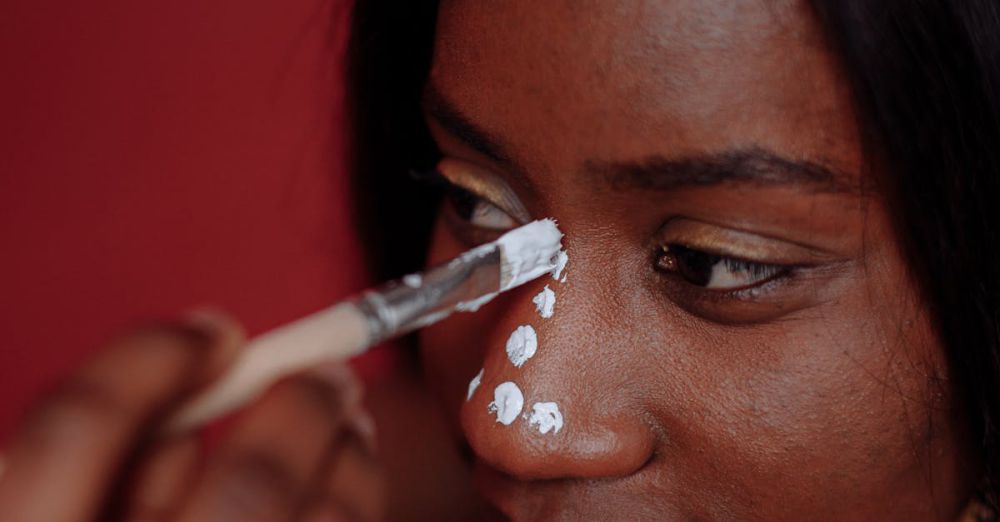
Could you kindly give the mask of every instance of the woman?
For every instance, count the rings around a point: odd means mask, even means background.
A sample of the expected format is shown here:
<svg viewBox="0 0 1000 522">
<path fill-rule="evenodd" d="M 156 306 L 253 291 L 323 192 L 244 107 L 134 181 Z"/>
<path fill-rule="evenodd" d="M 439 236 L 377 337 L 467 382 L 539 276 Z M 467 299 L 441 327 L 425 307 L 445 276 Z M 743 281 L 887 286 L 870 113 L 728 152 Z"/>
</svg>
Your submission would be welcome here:
<svg viewBox="0 0 1000 522">
<path fill-rule="evenodd" d="M 452 2 L 357 7 L 352 74 L 360 188 L 380 210 L 366 219 L 386 246 L 372 251 L 389 275 L 444 260 L 529 219 L 558 218 L 570 259 L 565 280 L 540 281 L 499 298 L 476 314 L 452 318 L 419 334 L 421 364 L 463 449 L 479 493 L 500 513 L 514 519 L 948 520 L 992 514 L 976 500 L 996 506 L 1000 362 L 1000 252 L 995 245 L 1000 144 L 1000 13 L 992 3 L 768 2 L 669 0 L 654 2 Z M 211 519 L 247 508 L 262 519 L 284 519 L 304 509 L 350 510 L 365 517 L 377 511 L 376 480 L 358 460 L 359 444 L 335 444 L 336 459 L 319 460 L 349 423 L 350 392 L 292 383 L 264 398 L 190 488 L 178 486 L 194 456 L 182 439 L 146 452 L 134 496 L 114 495 L 123 510 Z M 63 491 L 63 514 L 94 513 L 107 493 L 112 467 L 137 451 L 135 432 L 148 425 L 151 413 L 194 385 L 190 345 L 213 345 L 212 358 L 237 342 L 214 320 L 212 336 L 197 328 L 161 330 L 125 341 L 72 382 L 82 383 L 41 408 L 0 487 L 0 504 L 15 516 L 51 508 L 38 501 L 49 491 Z M 521 366 L 512 365 L 504 349 L 514 332 L 529 325 L 537 334 L 537 354 Z M 498 424 L 496 392 L 506 382 L 523 391 L 526 415 Z M 406 170 L 422 172 L 440 162 L 436 173 L 417 177 L 449 187 L 443 205 L 415 188 L 400 191 Z M 554 315 L 543 319 L 531 299 L 548 285 L 555 296 Z M 540 404 L 559 412 L 547 430 L 529 414 Z M 78 422 L 85 437 L 59 438 L 61 423 Z M 80 474 L 49 472 L 46 463 L 65 460 Z M 140 384 L 118 377 L 125 367 L 146 379 Z M 319 403 L 339 414 L 315 415 Z M 110 443 L 88 442 L 99 433 Z"/>
</svg>

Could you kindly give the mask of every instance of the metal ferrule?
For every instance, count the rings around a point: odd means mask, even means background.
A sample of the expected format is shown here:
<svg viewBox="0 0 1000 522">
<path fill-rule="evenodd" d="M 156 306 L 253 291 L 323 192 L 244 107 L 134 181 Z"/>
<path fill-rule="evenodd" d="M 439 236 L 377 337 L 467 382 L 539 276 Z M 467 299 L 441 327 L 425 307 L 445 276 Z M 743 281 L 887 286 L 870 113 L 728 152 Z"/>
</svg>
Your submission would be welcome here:
<svg viewBox="0 0 1000 522">
<path fill-rule="evenodd" d="M 461 256 L 421 274 L 416 274 L 390 282 L 360 295 L 354 302 L 368 320 L 369 346 L 438 321 L 451 314 L 458 304 L 474 300 L 488 294 L 497 292 L 500 285 L 501 254 L 498 245 L 492 244 L 465 253 Z"/>
</svg>

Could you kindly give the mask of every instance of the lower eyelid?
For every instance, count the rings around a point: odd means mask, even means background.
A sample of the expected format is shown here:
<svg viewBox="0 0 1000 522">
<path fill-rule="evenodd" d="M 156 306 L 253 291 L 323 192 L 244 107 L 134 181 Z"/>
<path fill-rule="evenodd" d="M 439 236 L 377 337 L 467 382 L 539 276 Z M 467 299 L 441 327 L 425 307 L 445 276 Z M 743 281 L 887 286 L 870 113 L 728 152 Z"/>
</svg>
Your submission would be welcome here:
<svg viewBox="0 0 1000 522">
<path fill-rule="evenodd" d="M 667 294 L 665 301 L 695 318 L 711 324 L 730 326 L 752 325 L 766 323 L 798 310 L 812 306 L 808 299 L 795 290 L 796 280 L 794 276 L 771 279 L 761 285 L 733 291 L 715 291 L 698 288 L 676 280 L 660 283 L 658 292 Z"/>
<path fill-rule="evenodd" d="M 755 299 L 761 297 L 760 294 L 775 290 L 783 284 L 787 283 L 790 278 L 795 277 L 794 269 L 788 269 L 751 286 L 724 291 L 719 293 L 727 293 L 733 298 L 745 300 Z"/>
</svg>

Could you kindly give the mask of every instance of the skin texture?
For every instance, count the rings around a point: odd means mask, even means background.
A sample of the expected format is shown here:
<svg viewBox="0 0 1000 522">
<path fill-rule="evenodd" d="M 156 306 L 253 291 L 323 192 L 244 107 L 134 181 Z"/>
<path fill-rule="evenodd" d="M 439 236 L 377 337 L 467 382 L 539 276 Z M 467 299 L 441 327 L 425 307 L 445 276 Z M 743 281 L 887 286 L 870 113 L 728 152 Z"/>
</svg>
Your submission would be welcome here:
<svg viewBox="0 0 1000 522">
<path fill-rule="evenodd" d="M 808 9 L 802 3 L 731 0 L 546 0 L 443 1 L 425 107 L 430 130 L 451 167 L 450 180 L 479 195 L 472 215 L 467 196 L 442 208 L 427 262 L 434 264 L 500 235 L 520 215 L 558 218 L 569 254 L 568 282 L 535 281 L 496 299 L 475 315 L 459 314 L 421 333 L 423 363 L 483 496 L 499 513 L 516 520 L 953 520 L 973 491 L 979 472 L 929 313 L 909 278 L 878 185 L 879 171 L 864 158 L 850 92 Z M 374 458 L 371 419 L 360 404 L 360 387 L 345 367 L 281 382 L 252 405 L 217 439 L 217 451 L 203 452 L 197 432 L 159 437 L 166 413 L 226 370 L 243 341 L 239 326 L 223 315 L 205 313 L 185 323 L 164 324 L 125 335 L 78 369 L 29 412 L 0 462 L 0 520 L 337 520 L 376 520 L 385 513 L 383 470 Z M 565 423 L 559 433 L 542 434 L 522 417 L 503 427 L 487 412 L 495 386 L 509 380 L 520 386 L 527 405 L 556 401 Z M 442 461 L 433 444 L 421 444 L 421 458 L 413 458 L 413 439 L 435 439 L 432 418 L 412 407 L 419 390 L 397 380 L 386 403 L 410 415 L 388 457 L 402 462 Z M 755 263 L 768 277 L 727 290 L 708 287 L 685 270 L 684 251 L 702 251 Z M 476 503 L 455 478 L 438 473 L 397 482 L 408 490 L 442 489 L 456 511 Z M 538 333 L 538 353 L 521 368 L 512 367 L 504 350 L 510 332 L 529 323 Z M 541 320 L 531 300 L 547 282 L 557 295 L 554 318 Z M 466 402 L 467 382 L 483 369 L 482 385 Z"/>
<path fill-rule="evenodd" d="M 441 153 L 502 178 L 534 218 L 558 218 L 570 257 L 567 284 L 536 281 L 495 300 L 476 315 L 460 314 L 421 333 L 426 370 L 464 446 L 480 492 L 500 511 L 512 519 L 954 520 L 971 495 L 976 478 L 963 421 L 926 308 L 907 273 L 873 169 L 865 159 L 848 84 L 805 3 L 728 0 L 599 1 L 453 0 L 442 2 L 425 113 Z M 709 170 L 703 156 L 760 150 L 833 173 L 822 183 L 745 179 L 695 184 L 617 174 L 612 164 L 682 163 L 695 173 Z M 799 270 L 739 295 L 700 288 L 669 270 L 657 269 L 659 247 L 665 242 Z M 557 401 L 566 421 L 560 433 L 543 435 L 522 420 L 503 427 L 486 411 L 496 385 L 515 381 L 525 394 L 525 402 Z M 435 264 L 499 233 L 477 227 L 447 205 L 439 218 L 427 263 Z M 513 368 L 503 351 L 508 335 L 523 323 L 538 330 L 539 351 L 523 368 Z M 530 300 L 547 283 L 557 292 L 556 316 L 542 321 Z M 467 383 L 484 368 L 480 390 L 466 402 Z M 484 201 L 500 205 L 495 194 L 480 193 Z"/>
</svg>

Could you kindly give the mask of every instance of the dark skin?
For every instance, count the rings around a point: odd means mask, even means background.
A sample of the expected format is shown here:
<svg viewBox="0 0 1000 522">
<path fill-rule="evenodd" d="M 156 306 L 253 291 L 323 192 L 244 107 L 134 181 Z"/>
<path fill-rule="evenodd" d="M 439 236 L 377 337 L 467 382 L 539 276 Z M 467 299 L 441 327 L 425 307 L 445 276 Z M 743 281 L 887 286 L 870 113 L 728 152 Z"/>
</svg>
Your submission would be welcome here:
<svg viewBox="0 0 1000 522">
<path fill-rule="evenodd" d="M 474 314 L 459 314 L 420 333 L 424 366 L 481 494 L 495 510 L 514 520 L 955 520 L 972 495 L 979 475 L 968 431 L 928 309 L 908 273 L 878 180 L 881 172 L 864 152 L 848 84 L 805 3 L 728 0 L 595 1 L 447 0 L 442 3 L 424 109 L 429 127 L 444 156 L 440 173 L 467 193 L 441 208 L 427 262 L 435 265 L 532 218 L 558 218 L 570 259 L 565 284 L 545 278 L 505 294 Z M 418 514 L 395 497 L 385 504 L 383 468 L 375 461 L 370 420 L 359 402 L 360 387 L 345 369 L 289 379 L 263 395 L 219 439 L 219 451 L 202 453 L 195 433 L 161 435 L 167 413 L 225 370 L 243 342 L 239 327 L 227 317 L 209 313 L 183 324 L 166 324 L 125 335 L 77 371 L 28 413 L 0 466 L 0 520 L 91 520 L 110 512 L 132 520 L 374 520 L 386 513 Z M 442 501 L 454 517 L 480 519 L 453 455 L 432 453 L 439 436 L 413 382 L 400 377 L 373 395 L 393 419 L 410 423 L 380 440 L 390 470 L 409 462 L 411 475 L 388 481 L 389 487 Z M 504 427 L 487 411 L 496 385 L 517 382 L 528 403 L 556 401 L 566 421 L 561 431 L 542 434 L 522 418 Z M 521 368 L 512 367 L 503 348 L 512 330 L 528 323 L 538 332 L 539 352 Z M 556 293 L 555 317 L 541 320 L 530 300 L 547 283 Z M 423 462 L 435 465 L 434 481 L 411 474 Z M 482 385 L 466 401 L 467 384 L 482 369 Z M 413 440 L 423 437 L 422 453 L 414 455 Z"/>
<path fill-rule="evenodd" d="M 557 293 L 556 316 L 543 322 L 531 302 L 542 281 L 506 294 L 474 316 L 457 317 L 425 330 L 421 338 L 428 374 L 472 453 L 477 487 L 492 504 L 513 519 L 707 519 L 954 520 L 971 495 L 975 480 L 963 424 L 948 379 L 943 349 L 902 259 L 876 176 L 865 157 L 846 79 L 805 3 L 684 0 L 653 2 L 481 2 L 443 1 L 424 113 L 444 157 L 461 160 L 469 174 L 447 176 L 484 199 L 479 208 L 514 215 L 495 195 L 467 183 L 485 171 L 505 181 L 533 218 L 558 218 L 570 257 L 567 284 L 546 281 Z M 559 434 L 542 435 L 524 421 L 503 427 L 486 411 L 496 385 L 512 380 L 524 390 L 525 402 L 558 401 L 567 425 Z M 503 230 L 499 219 L 478 219 L 455 207 L 443 209 L 432 241 L 430 264 L 445 260 Z M 538 355 L 518 370 L 503 352 L 508 335 L 521 324 L 533 324 L 539 336 Z M 759 264 L 756 271 L 715 262 L 707 272 L 700 251 Z M 466 384 L 483 367 L 482 387 L 466 402 Z"/>
</svg>

